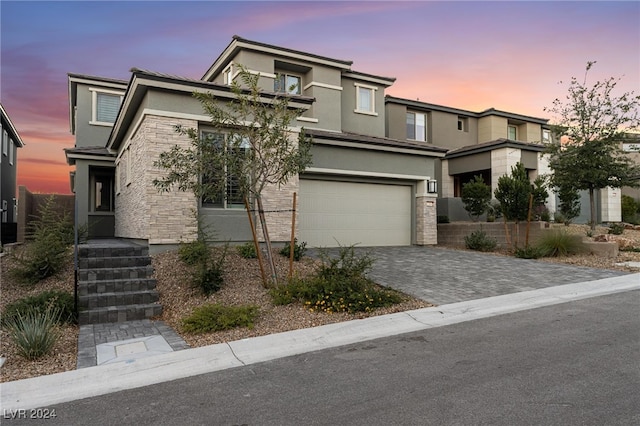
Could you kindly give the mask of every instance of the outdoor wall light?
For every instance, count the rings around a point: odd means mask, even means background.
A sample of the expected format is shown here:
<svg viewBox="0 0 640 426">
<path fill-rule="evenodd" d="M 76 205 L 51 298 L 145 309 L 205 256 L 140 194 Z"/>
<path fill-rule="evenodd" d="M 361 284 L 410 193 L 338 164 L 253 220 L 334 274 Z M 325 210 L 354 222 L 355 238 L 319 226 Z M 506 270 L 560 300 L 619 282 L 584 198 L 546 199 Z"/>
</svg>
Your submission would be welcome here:
<svg viewBox="0 0 640 426">
<path fill-rule="evenodd" d="M 427 193 L 433 194 L 437 193 L 438 189 L 437 188 L 437 181 L 435 180 L 428 180 L 427 183 Z"/>
</svg>

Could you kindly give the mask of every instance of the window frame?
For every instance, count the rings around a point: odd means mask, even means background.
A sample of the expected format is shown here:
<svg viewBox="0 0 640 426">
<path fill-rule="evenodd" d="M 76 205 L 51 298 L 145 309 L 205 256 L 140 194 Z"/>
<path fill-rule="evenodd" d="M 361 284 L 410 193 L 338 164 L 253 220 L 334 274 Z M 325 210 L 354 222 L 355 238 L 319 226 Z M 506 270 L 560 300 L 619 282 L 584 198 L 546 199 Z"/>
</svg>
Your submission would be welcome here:
<svg viewBox="0 0 640 426">
<path fill-rule="evenodd" d="M 291 95 L 302 95 L 302 76 L 298 74 L 287 72 L 282 72 L 276 74 L 274 81 L 274 93 L 283 93 Z M 293 85 L 287 85 L 287 78 L 293 78 L 297 79 L 297 85 L 296 83 L 297 91 L 292 92 L 289 88 Z M 285 86 L 283 91 L 282 85 L 281 78 L 283 78 Z"/>
<path fill-rule="evenodd" d="M 427 134 L 428 128 L 428 118 L 427 113 L 422 112 L 410 111 L 406 111 L 406 127 L 407 133 L 406 138 L 409 140 L 421 142 L 428 142 L 428 138 Z M 421 139 L 418 138 L 418 118 L 419 116 L 423 118 L 423 129 L 422 134 L 423 138 Z M 410 137 L 409 130 L 410 123 L 409 122 L 409 116 L 413 115 L 413 137 Z"/>
<path fill-rule="evenodd" d="M 547 129 L 542 129 L 542 135 L 541 137 L 542 143 L 550 143 L 552 142 L 551 131 Z M 545 136 L 546 134 L 546 138 Z"/>
<path fill-rule="evenodd" d="M 103 126 L 107 126 L 112 127 L 114 124 L 118 114 L 120 108 L 122 104 L 124 93 L 120 91 L 109 90 L 105 89 L 91 88 L 89 89 L 92 96 L 92 111 L 91 120 L 89 124 L 94 125 Z M 113 122 L 103 121 L 98 120 L 98 95 L 118 96 L 120 102 Z"/>
<path fill-rule="evenodd" d="M 235 77 L 234 72 L 234 64 L 232 61 L 223 71 L 222 73 L 223 77 L 223 84 L 231 86 Z"/>
<path fill-rule="evenodd" d="M 516 125 L 508 124 L 507 129 L 507 139 L 512 140 L 517 140 L 518 136 L 518 128 Z M 510 129 L 514 129 L 514 138 L 511 138 L 510 135 Z"/>
<path fill-rule="evenodd" d="M 216 199 L 205 203 L 205 196 L 200 197 L 199 204 L 201 208 L 212 209 L 235 210 L 245 208 L 244 201 L 228 201 L 232 198 L 230 195 L 234 189 L 234 186 L 229 186 L 229 182 L 235 177 L 229 175 L 225 169 L 225 188 L 221 194 L 217 194 Z M 205 134 L 219 135 L 223 135 L 223 147 L 225 150 L 229 149 L 228 144 L 229 132 L 203 129 L 200 132 L 201 139 L 205 139 Z M 250 145 L 248 146 L 241 147 L 245 153 L 250 149 Z M 201 183 L 205 176 L 200 176 Z"/>
<path fill-rule="evenodd" d="M 8 147 L 8 133 L 6 129 L 3 129 L 2 136 L 2 152 L 4 156 L 7 156 L 8 152 L 7 153 Z"/>
<path fill-rule="evenodd" d="M 376 111 L 376 92 L 378 88 L 374 86 L 366 85 L 358 83 L 354 83 L 356 95 L 356 107 L 354 110 L 355 113 L 369 115 L 377 116 L 378 114 Z M 370 102 L 369 109 L 361 109 L 361 95 L 360 90 L 367 90 L 370 94 Z"/>
<path fill-rule="evenodd" d="M 467 132 L 469 132 L 469 121 L 468 117 L 458 116 L 457 121 L 457 125 L 458 131 Z"/>
<path fill-rule="evenodd" d="M 15 143 L 14 145 L 13 139 L 9 138 L 8 148 L 9 154 L 9 163 L 12 167 L 14 164 L 14 155 L 15 147 L 14 149 Z"/>
</svg>

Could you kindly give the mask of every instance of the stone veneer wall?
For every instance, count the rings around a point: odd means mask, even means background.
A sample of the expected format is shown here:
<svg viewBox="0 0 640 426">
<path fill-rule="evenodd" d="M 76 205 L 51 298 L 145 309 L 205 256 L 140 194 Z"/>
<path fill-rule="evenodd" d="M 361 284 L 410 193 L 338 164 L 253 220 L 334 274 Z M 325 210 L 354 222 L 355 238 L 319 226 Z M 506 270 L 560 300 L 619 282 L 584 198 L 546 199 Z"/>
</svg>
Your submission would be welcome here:
<svg viewBox="0 0 640 426">
<path fill-rule="evenodd" d="M 263 205 L 267 222 L 269 235 L 272 242 L 281 242 L 290 241 L 291 235 L 293 199 L 293 192 L 299 193 L 299 177 L 296 176 L 291 178 L 287 184 L 279 187 L 273 185 L 265 187 L 262 194 Z M 261 226 L 256 211 L 256 226 L 258 230 L 258 235 L 260 240 L 264 240 Z M 299 215 L 297 206 L 296 211 L 296 235 L 298 230 Z"/>
<path fill-rule="evenodd" d="M 437 241 L 438 245 L 461 247 L 465 247 L 464 237 L 469 235 L 473 232 L 481 229 L 490 237 L 496 239 L 500 247 L 507 247 L 505 228 L 503 222 L 457 222 L 446 224 L 437 224 Z M 540 236 L 550 228 L 548 222 L 531 222 L 529 234 L 529 245 L 534 244 Z M 522 248 L 525 244 L 527 222 L 519 223 L 519 231 L 518 246 Z M 515 227 L 514 223 L 507 223 L 509 233 L 512 243 L 515 241 Z"/>
<path fill-rule="evenodd" d="M 436 198 L 431 196 L 416 196 L 416 245 L 436 245 L 438 242 L 437 213 Z"/>
<path fill-rule="evenodd" d="M 153 180 L 162 175 L 163 171 L 157 168 L 153 164 L 160 154 L 175 145 L 187 146 L 191 143 L 188 137 L 179 135 L 174 129 L 175 125 L 180 124 L 186 128 L 198 126 L 196 121 L 146 115 L 129 144 L 119 158 L 118 165 L 119 193 L 116 197 L 116 237 L 148 240 L 149 244 L 173 244 L 194 239 L 197 234 L 197 225 L 194 214 L 197 208 L 196 198 L 191 194 L 175 189 L 167 193 L 161 193 L 153 186 Z M 127 170 L 131 170 L 131 177 L 126 177 Z M 127 161 L 132 162 L 127 167 Z"/>
</svg>

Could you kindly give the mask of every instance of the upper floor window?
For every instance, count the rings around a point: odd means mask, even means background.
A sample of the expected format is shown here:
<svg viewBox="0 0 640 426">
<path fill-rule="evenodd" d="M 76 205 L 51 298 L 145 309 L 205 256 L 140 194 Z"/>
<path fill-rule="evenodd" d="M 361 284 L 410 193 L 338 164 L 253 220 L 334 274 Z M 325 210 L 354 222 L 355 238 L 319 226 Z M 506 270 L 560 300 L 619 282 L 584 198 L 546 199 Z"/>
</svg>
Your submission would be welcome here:
<svg viewBox="0 0 640 426">
<path fill-rule="evenodd" d="M 210 184 L 214 186 L 219 186 L 216 179 L 224 179 L 224 188 L 214 195 L 202 196 L 202 207 L 233 208 L 244 208 L 244 198 L 241 189 L 241 182 L 240 177 L 226 171 L 212 170 L 209 174 L 205 173 L 202 177 L 202 185 Z M 202 138 L 213 145 L 215 149 L 231 149 L 232 156 L 246 156 L 250 148 L 250 144 L 244 139 L 240 140 L 236 147 L 232 148 L 230 146 L 229 135 L 223 133 L 202 131 Z"/>
<path fill-rule="evenodd" d="M 281 92 L 289 94 L 301 94 L 301 77 L 296 75 L 288 74 L 278 74 L 274 82 L 274 92 Z"/>
<path fill-rule="evenodd" d="M 551 131 L 547 129 L 543 129 L 542 132 L 542 142 L 546 144 L 551 143 Z"/>
<path fill-rule="evenodd" d="M 356 92 L 356 108 L 354 112 L 361 113 L 376 115 L 375 106 L 375 87 L 355 84 Z"/>
<path fill-rule="evenodd" d="M 422 113 L 407 112 L 406 121 L 407 139 L 410 139 L 420 141 L 426 141 L 426 114 Z"/>
<path fill-rule="evenodd" d="M 8 134 L 6 130 L 3 130 L 2 135 L 2 151 L 3 155 L 7 156 L 8 154 Z"/>
<path fill-rule="evenodd" d="M 457 123 L 457 128 L 459 131 L 468 132 L 468 119 L 469 118 L 465 117 L 458 116 Z"/>
<path fill-rule="evenodd" d="M 15 150 L 13 140 L 9 139 L 8 150 L 9 148 L 9 161 L 10 165 L 13 165 L 14 163 L 14 152 Z"/>
<path fill-rule="evenodd" d="M 517 140 L 517 127 L 514 125 L 508 125 L 508 127 L 507 138 L 511 140 Z"/>
<path fill-rule="evenodd" d="M 233 81 L 233 76 L 234 78 L 233 72 L 234 70 L 233 63 L 232 63 L 227 66 L 223 72 L 223 84 L 227 85 L 231 85 Z"/>
<path fill-rule="evenodd" d="M 122 99 L 122 94 L 118 92 L 106 91 L 91 89 L 92 95 L 92 119 L 91 124 L 104 125 L 111 125 L 114 123 L 117 116 Z"/>
</svg>

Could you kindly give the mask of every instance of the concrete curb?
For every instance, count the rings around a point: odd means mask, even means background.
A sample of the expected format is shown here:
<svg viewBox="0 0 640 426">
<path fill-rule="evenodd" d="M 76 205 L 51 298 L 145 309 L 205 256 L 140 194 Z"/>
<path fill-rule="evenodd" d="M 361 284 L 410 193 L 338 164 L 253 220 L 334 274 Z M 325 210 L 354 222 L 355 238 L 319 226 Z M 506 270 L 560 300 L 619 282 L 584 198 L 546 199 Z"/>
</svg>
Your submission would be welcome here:
<svg viewBox="0 0 640 426">
<path fill-rule="evenodd" d="M 280 358 L 359 342 L 484 318 L 599 296 L 640 289 L 640 274 L 630 274 L 595 281 L 571 284 L 456 303 L 429 308 L 298 330 L 204 347 L 184 350 L 125 362 L 110 364 L 0 384 L 0 410 L 26 409 L 50 406 L 56 404 L 203 374 Z"/>
</svg>

